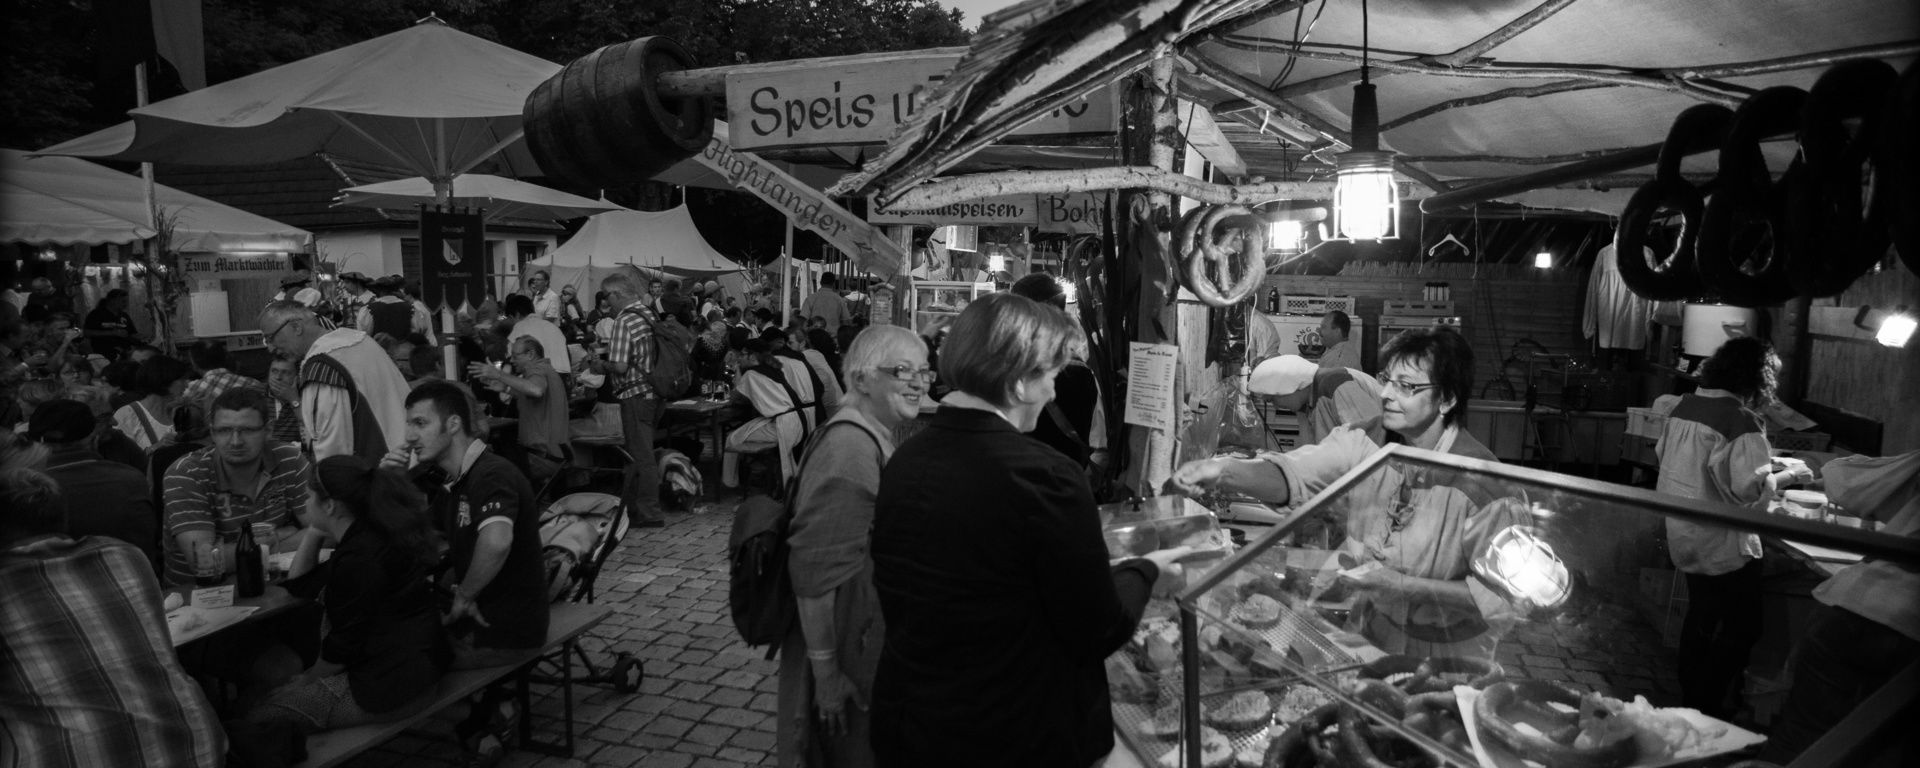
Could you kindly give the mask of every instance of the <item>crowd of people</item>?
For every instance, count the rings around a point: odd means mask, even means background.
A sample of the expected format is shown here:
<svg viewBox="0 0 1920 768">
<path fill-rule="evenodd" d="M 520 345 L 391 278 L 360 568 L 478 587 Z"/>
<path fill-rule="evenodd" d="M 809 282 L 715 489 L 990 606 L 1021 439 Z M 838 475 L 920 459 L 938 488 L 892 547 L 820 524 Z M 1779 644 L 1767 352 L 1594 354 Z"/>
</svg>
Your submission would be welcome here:
<svg viewBox="0 0 1920 768">
<path fill-rule="evenodd" d="M 307 732 L 406 716 L 422 705 L 445 670 L 499 664 L 545 642 L 548 590 L 540 546 L 536 489 L 569 462 L 576 426 L 599 407 L 618 410 L 630 460 L 621 496 L 634 523 L 663 524 L 655 450 L 666 401 L 703 392 L 730 393 L 748 414 L 730 442 L 761 440 L 757 425 L 805 412 L 797 438 L 840 410 L 842 348 L 863 329 L 828 274 L 808 305 L 825 314 L 780 325 L 763 290 L 742 305 L 713 285 L 650 279 L 635 269 L 603 280 L 588 311 L 571 286 L 554 291 L 545 272 L 529 273 L 523 289 L 459 318 L 454 333 L 438 333 L 418 290 L 397 278 L 343 274 L 331 299 L 296 273 L 256 318 L 270 363 L 258 378 L 246 375 L 223 344 L 203 340 L 166 355 L 129 316 L 125 291 L 108 292 L 81 329 L 40 284 L 16 318 L 0 322 L 0 426 L 8 427 L 0 563 L 9 603 L 55 614 L 86 614 L 82 625 L 9 617 L 0 656 L 29 674 L 6 681 L 0 707 L 28 764 L 87 762 L 88 748 L 65 737 L 76 730 L 98 733 L 109 744 L 171 764 L 218 764 L 235 724 L 293 723 Z M 298 628 L 307 638 L 266 637 L 207 668 L 185 669 L 169 645 L 159 593 L 234 576 L 243 531 L 269 553 L 291 554 L 287 592 L 318 601 L 325 621 Z M 483 695 L 458 730 L 472 748 L 496 747 L 504 690 Z M 196 682 L 211 679 L 243 691 L 223 728 Z M 56 684 L 81 672 L 128 679 L 121 687 L 76 687 Z M 139 646 L 106 662 L 74 648 Z M 489 423 L 503 414 L 516 425 L 495 435 Z"/>
<path fill-rule="evenodd" d="M 590 311 L 540 273 L 439 340 L 426 311 L 398 280 L 346 275 L 336 304 L 293 281 L 258 316 L 272 364 L 263 380 L 242 375 L 219 344 L 195 344 L 178 360 L 113 327 L 123 304 L 78 333 L 35 315 L 0 329 L 14 436 L 0 447 L 0 663 L 22 674 L 0 678 L 0 711 L 26 764 L 88 763 L 102 753 L 184 765 L 217 765 L 234 730 L 287 723 L 310 731 L 404 717 L 423 707 L 446 670 L 495 665 L 545 641 L 549 595 L 539 544 L 540 488 L 569 461 L 583 428 L 614 426 L 629 455 L 620 494 L 635 525 L 664 524 L 658 463 L 668 402 L 703 394 L 728 396 L 741 413 L 723 445 L 725 483 L 738 482 L 736 456 L 772 447 L 793 490 L 789 569 L 799 615 L 783 644 L 777 722 L 781 765 L 993 765 L 1093 765 L 1114 746 L 1104 659 L 1132 637 L 1150 595 L 1178 579 L 1181 547 L 1110 562 L 1088 469 L 1097 395 L 1082 333 L 1053 278 L 1037 274 L 972 302 L 933 340 L 896 325 L 867 326 L 831 274 L 783 326 L 758 293 L 747 304 L 624 270 L 600 282 Z M 1470 567 L 1501 532 L 1530 525 L 1529 508 L 1469 474 L 1388 467 L 1361 480 L 1344 526 L 1349 567 L 1356 631 L 1390 654 L 1488 657 L 1496 640 L 1538 605 Z M 1248 387 L 1301 415 L 1303 445 L 1291 451 L 1187 462 L 1171 474 L 1169 489 L 1194 496 L 1225 491 L 1283 505 L 1318 494 L 1389 441 L 1492 463 L 1498 458 L 1462 426 L 1473 388 L 1473 352 L 1455 330 L 1408 330 L 1383 345 L 1378 378 L 1335 360 L 1277 356 L 1254 369 Z M 324 619 L 269 649 L 240 652 L 240 708 L 224 723 L 167 643 L 160 591 L 233 572 L 243 531 L 272 552 L 292 553 L 286 590 L 319 602 Z M 1751 506 L 1805 473 L 1773 464 L 1751 410 L 1767 396 L 1778 360 L 1760 343 L 1735 339 L 1706 363 L 1704 388 L 1676 408 L 1660 446 L 1663 491 Z M 1753 543 L 1744 534 L 1668 521 L 1669 549 L 1695 593 L 1681 652 L 1687 702 L 1711 713 L 1725 703 L 1753 637 Z M 1875 590 L 1913 594 L 1912 574 L 1872 564 L 1823 588 L 1825 642 L 1849 632 L 1910 656 L 1914 609 Z M 1836 475 L 1912 535 L 1917 465 L 1908 457 Z M 1824 687 L 1795 693 L 1794 726 L 1802 737 L 1832 723 L 1813 713 L 1858 700 L 1885 664 L 1821 670 Z M 496 747 L 503 689 L 480 695 L 456 730 L 478 755 Z M 1321 328 L 1333 349 L 1348 343 L 1346 317 L 1330 313 Z M 936 397 L 940 406 L 916 435 L 896 445 L 897 426 L 923 416 Z M 85 356 L 106 339 L 123 342 L 98 366 Z M 495 435 L 488 414 L 514 414 L 512 433 Z"/>
</svg>

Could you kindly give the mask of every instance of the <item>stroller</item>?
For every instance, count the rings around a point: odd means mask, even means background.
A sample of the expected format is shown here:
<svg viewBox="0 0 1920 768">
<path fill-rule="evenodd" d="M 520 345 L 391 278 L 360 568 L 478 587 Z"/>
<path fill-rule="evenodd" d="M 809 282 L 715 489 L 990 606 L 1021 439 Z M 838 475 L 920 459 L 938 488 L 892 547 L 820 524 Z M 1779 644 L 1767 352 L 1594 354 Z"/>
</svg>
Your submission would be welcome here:
<svg viewBox="0 0 1920 768">
<path fill-rule="evenodd" d="M 618 548 L 630 526 L 624 504 L 618 496 L 589 492 L 567 494 L 553 501 L 542 514 L 540 532 L 550 601 L 592 602 L 595 596 L 595 581 L 608 557 Z M 604 672 L 598 669 L 584 650 L 577 644 L 573 647 L 588 674 L 572 678 L 576 682 L 607 685 L 625 694 L 637 691 L 644 676 L 642 663 L 630 653 L 618 653 Z"/>
</svg>

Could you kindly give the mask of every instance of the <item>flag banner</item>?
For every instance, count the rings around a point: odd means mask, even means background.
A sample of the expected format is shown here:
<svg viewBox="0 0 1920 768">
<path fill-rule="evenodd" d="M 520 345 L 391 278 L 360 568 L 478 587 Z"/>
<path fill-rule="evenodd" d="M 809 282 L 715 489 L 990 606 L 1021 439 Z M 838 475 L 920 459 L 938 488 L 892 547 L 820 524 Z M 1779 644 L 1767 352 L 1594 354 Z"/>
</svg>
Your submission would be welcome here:
<svg viewBox="0 0 1920 768">
<path fill-rule="evenodd" d="M 420 222 L 422 301 L 436 312 L 444 308 L 463 310 L 476 308 L 486 297 L 488 256 L 485 242 L 483 216 L 479 213 L 455 213 L 428 209 L 422 211 Z"/>
</svg>

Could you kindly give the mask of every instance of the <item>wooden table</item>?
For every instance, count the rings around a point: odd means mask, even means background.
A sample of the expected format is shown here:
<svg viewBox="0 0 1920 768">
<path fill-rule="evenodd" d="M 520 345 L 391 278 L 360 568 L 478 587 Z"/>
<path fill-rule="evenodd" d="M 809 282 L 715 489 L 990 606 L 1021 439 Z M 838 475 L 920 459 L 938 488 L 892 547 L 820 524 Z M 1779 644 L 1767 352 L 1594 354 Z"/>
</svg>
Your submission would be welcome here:
<svg viewBox="0 0 1920 768">
<path fill-rule="evenodd" d="M 293 596 L 280 586 L 270 584 L 260 596 L 248 598 L 235 598 L 233 606 L 257 608 L 253 612 L 235 622 L 220 627 L 186 642 L 173 641 L 176 648 L 217 636 L 234 628 L 267 620 L 306 603 L 306 600 Z M 168 595 L 178 595 L 190 605 L 192 586 L 170 587 L 163 592 Z"/>
<path fill-rule="evenodd" d="M 669 434 L 691 432 L 697 435 L 704 431 L 710 438 L 715 470 L 713 475 L 702 485 L 712 489 L 711 493 L 717 497 L 719 490 L 720 467 L 725 446 L 725 429 L 730 419 L 737 418 L 741 410 L 731 399 L 718 401 L 703 398 L 678 400 L 667 403 L 666 411 L 673 416 L 676 423 L 668 426 L 673 429 Z M 689 457 L 697 464 L 700 456 Z"/>
</svg>

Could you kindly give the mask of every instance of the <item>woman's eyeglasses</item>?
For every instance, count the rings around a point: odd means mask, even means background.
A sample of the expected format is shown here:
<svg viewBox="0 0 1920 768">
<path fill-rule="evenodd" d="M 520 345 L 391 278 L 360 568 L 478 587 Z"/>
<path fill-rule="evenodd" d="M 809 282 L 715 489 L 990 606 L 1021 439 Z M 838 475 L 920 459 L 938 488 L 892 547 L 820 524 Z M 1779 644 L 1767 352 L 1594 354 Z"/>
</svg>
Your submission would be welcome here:
<svg viewBox="0 0 1920 768">
<path fill-rule="evenodd" d="M 1412 396 L 1429 389 L 1436 387 L 1437 383 L 1432 382 L 1424 383 L 1411 383 L 1393 379 L 1385 379 L 1381 381 L 1383 391 L 1390 393 L 1396 393 L 1403 396 Z"/>
<path fill-rule="evenodd" d="M 887 374 L 898 381 L 910 383 L 916 380 L 931 384 L 937 381 L 938 376 L 937 372 L 931 369 L 915 369 L 906 365 L 875 367 L 876 371 Z"/>
</svg>

